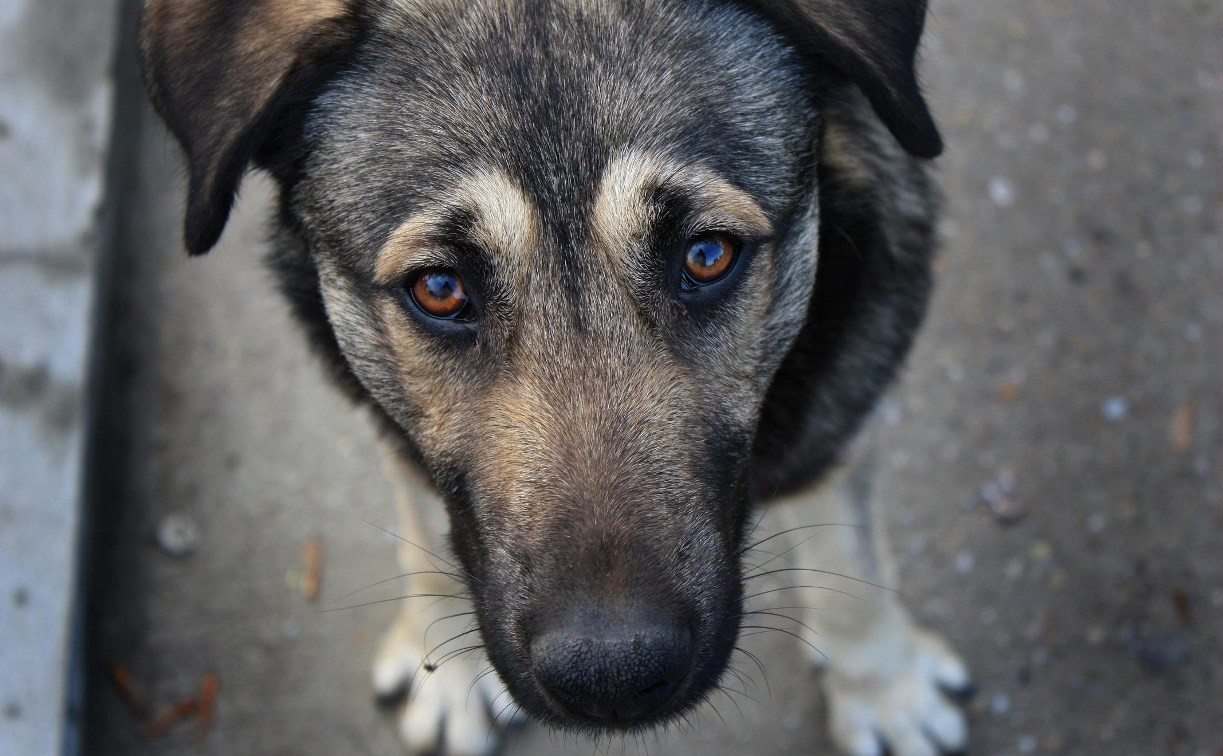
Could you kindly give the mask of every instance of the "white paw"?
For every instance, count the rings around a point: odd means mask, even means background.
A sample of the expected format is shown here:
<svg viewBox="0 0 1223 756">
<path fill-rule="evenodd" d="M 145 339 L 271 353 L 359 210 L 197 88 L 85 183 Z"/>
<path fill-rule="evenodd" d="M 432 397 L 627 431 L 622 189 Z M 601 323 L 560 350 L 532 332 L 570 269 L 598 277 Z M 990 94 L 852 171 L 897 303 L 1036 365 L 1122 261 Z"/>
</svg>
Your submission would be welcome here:
<svg viewBox="0 0 1223 756">
<path fill-rule="evenodd" d="M 935 756 L 941 752 L 962 750 L 967 744 L 967 722 L 961 709 L 946 697 L 945 691 L 967 689 L 970 677 L 964 664 L 942 639 L 931 633 L 914 628 L 904 662 L 891 675 L 853 678 L 830 669 L 823 684 L 829 703 L 830 732 L 836 745 L 849 756 L 882 756 L 887 748 L 893 756 Z"/>
<path fill-rule="evenodd" d="M 432 652 L 429 661 L 437 665 L 431 672 L 423 662 L 425 651 L 422 641 L 423 634 L 417 623 L 406 617 L 400 617 L 384 637 L 374 664 L 373 682 L 376 693 L 383 698 L 407 689 L 408 696 L 399 724 L 401 736 L 411 753 L 431 753 L 439 751 L 451 756 L 483 756 L 495 750 L 499 740 L 490 711 L 491 706 L 503 707 L 509 704 L 508 694 L 482 654 L 475 652 L 446 656 L 447 652 L 478 643 L 478 634 L 463 637 Z M 430 632 L 430 636 L 445 639 L 445 635 Z"/>
</svg>

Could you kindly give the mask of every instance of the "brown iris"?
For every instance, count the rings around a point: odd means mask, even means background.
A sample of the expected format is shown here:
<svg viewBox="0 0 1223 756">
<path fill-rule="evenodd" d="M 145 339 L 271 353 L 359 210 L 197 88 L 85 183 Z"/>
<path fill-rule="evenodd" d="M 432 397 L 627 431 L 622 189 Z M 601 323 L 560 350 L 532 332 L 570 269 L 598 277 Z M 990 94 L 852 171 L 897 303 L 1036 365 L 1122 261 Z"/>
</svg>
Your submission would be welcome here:
<svg viewBox="0 0 1223 756">
<path fill-rule="evenodd" d="M 727 274 L 733 265 L 736 253 L 735 245 L 730 238 L 722 234 L 708 234 L 692 238 L 688 241 L 684 262 L 684 272 L 696 286 L 715 282 Z"/>
<path fill-rule="evenodd" d="M 443 270 L 429 270 L 419 275 L 411 287 L 412 296 L 421 310 L 433 317 L 445 319 L 459 318 L 467 308 L 469 297 L 461 280 L 454 273 Z"/>
</svg>

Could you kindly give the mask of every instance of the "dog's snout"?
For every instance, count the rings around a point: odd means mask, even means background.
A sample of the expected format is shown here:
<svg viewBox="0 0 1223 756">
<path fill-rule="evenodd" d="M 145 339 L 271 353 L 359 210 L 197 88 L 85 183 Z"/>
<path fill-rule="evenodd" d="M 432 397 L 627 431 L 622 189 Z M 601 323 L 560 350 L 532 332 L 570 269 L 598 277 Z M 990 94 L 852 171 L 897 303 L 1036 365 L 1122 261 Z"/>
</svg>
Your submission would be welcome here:
<svg viewBox="0 0 1223 756">
<path fill-rule="evenodd" d="M 541 627 L 531 640 L 532 670 L 537 681 L 567 715 L 601 726 L 627 727 L 661 713 L 673 699 L 687 677 L 693 661 L 693 640 L 689 625 L 660 611 L 572 612 Z"/>
</svg>

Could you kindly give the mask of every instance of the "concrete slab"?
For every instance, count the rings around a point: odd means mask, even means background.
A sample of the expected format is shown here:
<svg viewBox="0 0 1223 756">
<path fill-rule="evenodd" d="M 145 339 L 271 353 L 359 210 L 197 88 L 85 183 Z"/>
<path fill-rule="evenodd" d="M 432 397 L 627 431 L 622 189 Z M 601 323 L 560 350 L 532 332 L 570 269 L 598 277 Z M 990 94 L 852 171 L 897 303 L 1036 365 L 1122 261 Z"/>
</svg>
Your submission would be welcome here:
<svg viewBox="0 0 1223 756">
<path fill-rule="evenodd" d="M 1223 71 L 1216 53 L 1223 12 L 1198 0 L 1036 2 L 935 0 L 925 75 L 951 147 L 938 169 L 948 197 L 940 287 L 929 324 L 902 384 L 885 408 L 884 496 L 893 503 L 892 534 L 903 565 L 903 591 L 922 619 L 943 629 L 973 664 L 981 691 L 972 706 L 974 754 L 1216 754 L 1223 745 L 1218 709 L 1223 660 L 1223 454 L 1223 248 L 1220 243 Z M 320 614 L 346 592 L 396 574 L 391 539 L 366 523 L 395 527 L 369 428 L 324 383 L 257 260 L 270 187 L 252 180 L 220 248 L 203 260 L 186 260 L 179 243 L 182 180 L 174 152 L 148 112 L 141 109 L 127 132 L 140 146 L 128 179 L 117 253 L 123 276 L 115 301 L 110 409 L 117 431 L 107 459 L 114 481 L 100 501 L 88 753 L 399 754 L 392 715 L 375 710 L 367 684 L 371 648 L 395 609 L 391 604 Z M 626 752 L 787 754 L 828 752 L 815 677 L 786 638 L 750 638 L 769 672 L 753 691 L 718 698 L 693 730 L 659 740 L 593 743 L 528 727 L 510 739 L 510 753 Z M 103 674 L 107 663 L 122 663 L 158 707 L 195 694 L 206 671 L 221 679 L 217 724 L 208 738 L 185 725 L 148 739 Z M 323 599 L 311 605 L 292 586 L 304 542 L 319 535 L 327 542 Z M 198 550 L 184 559 L 157 547 L 153 532 L 171 512 L 187 515 L 201 532 Z"/>
<path fill-rule="evenodd" d="M 72 739 L 69 712 L 69 678 L 83 471 L 88 345 L 91 333 L 102 202 L 113 95 L 111 68 L 114 53 L 116 3 L 108 1 L 62 0 L 41 3 L 9 0 L 0 3 L 0 446 L 0 754 L 56 754 Z"/>
</svg>

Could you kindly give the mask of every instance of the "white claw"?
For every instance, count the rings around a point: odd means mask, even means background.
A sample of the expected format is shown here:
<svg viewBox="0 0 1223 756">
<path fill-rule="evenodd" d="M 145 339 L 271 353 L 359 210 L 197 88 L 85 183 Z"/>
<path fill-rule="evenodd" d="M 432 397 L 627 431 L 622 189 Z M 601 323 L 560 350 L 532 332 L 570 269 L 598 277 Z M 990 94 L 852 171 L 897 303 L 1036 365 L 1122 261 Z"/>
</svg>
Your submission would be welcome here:
<svg viewBox="0 0 1223 756">
<path fill-rule="evenodd" d="M 887 676 L 851 678 L 832 670 L 825 679 L 824 685 L 829 701 L 830 731 L 836 746 L 848 756 L 880 756 L 886 746 L 894 756 L 935 756 L 943 750 L 961 750 L 967 744 L 967 724 L 963 712 L 944 696 L 944 688 L 963 688 L 970 682 L 966 667 L 939 637 L 913 627 L 910 639 L 911 646 L 900 667 Z"/>
</svg>

